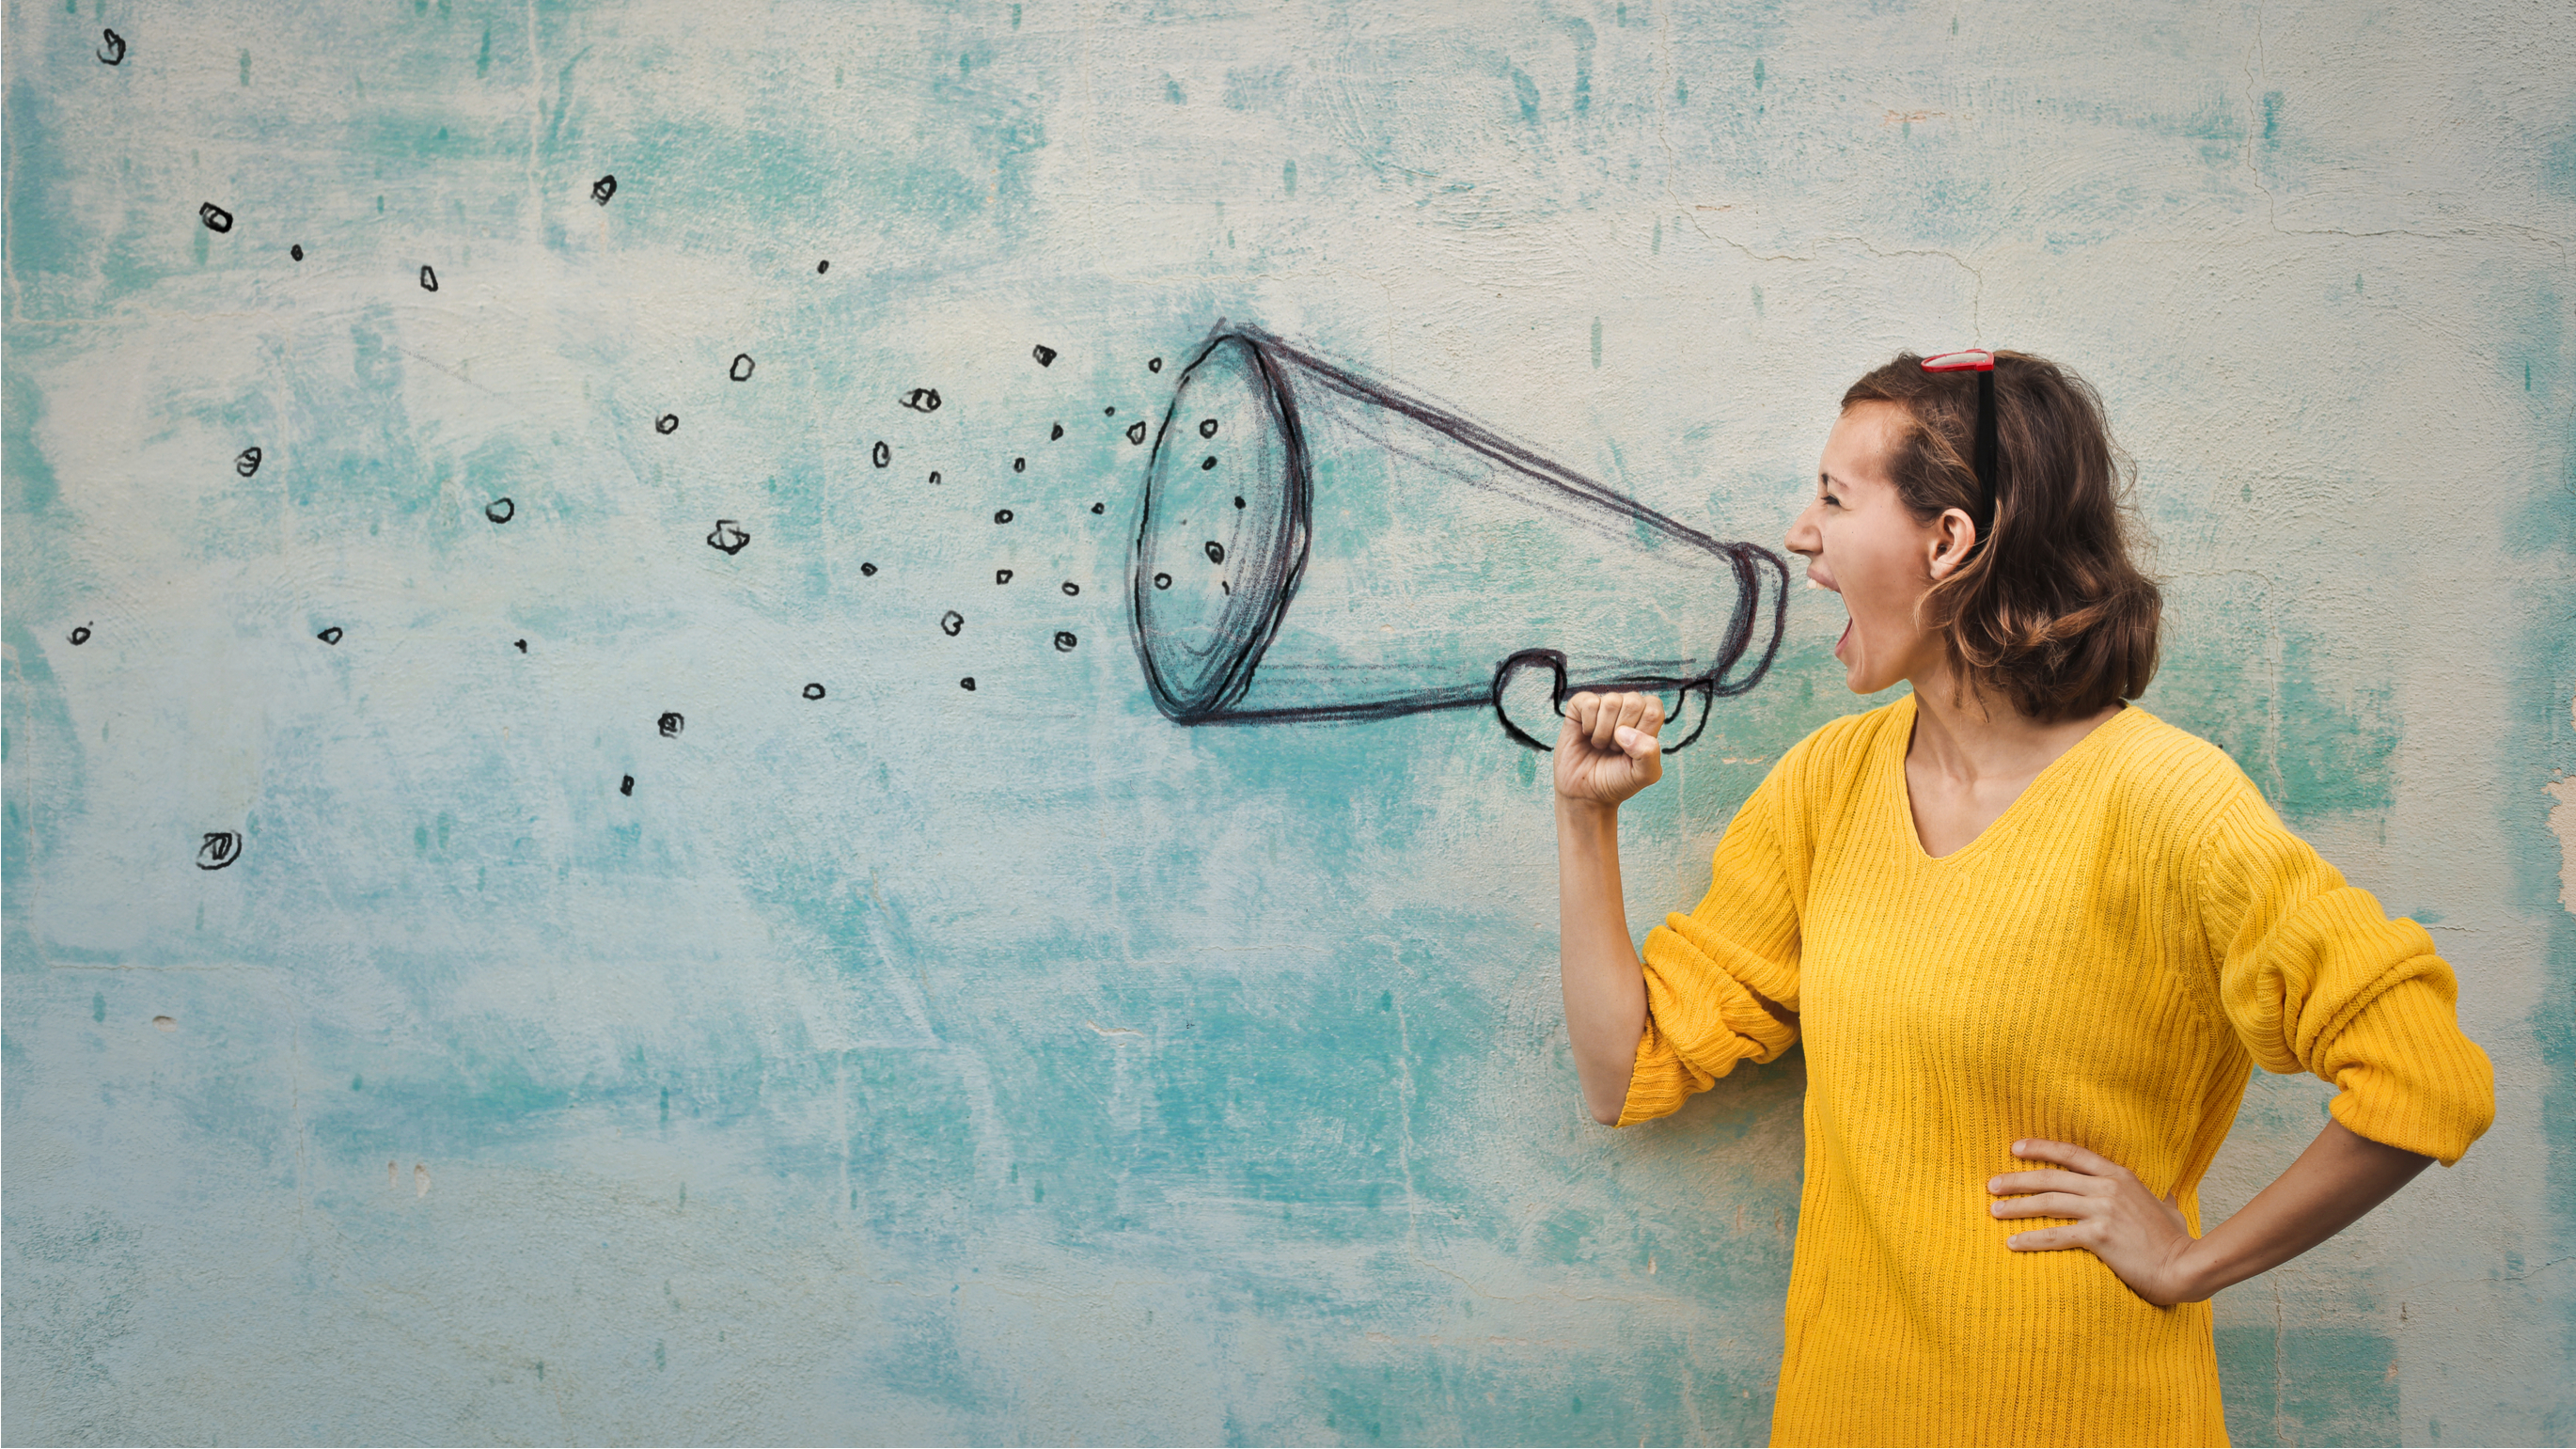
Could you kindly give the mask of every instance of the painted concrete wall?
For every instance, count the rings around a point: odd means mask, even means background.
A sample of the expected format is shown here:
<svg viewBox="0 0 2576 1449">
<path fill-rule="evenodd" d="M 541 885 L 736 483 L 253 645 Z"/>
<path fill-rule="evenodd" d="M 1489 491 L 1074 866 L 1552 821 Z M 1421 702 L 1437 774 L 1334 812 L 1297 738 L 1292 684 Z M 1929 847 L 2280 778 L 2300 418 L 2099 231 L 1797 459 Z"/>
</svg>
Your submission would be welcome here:
<svg viewBox="0 0 2576 1449">
<path fill-rule="evenodd" d="M 1125 441 L 1217 318 L 1251 321 L 1484 419 L 1681 522 L 1776 546 L 1848 378 L 1904 346 L 2017 345 L 2065 360 L 2103 388 L 2158 542 L 2171 642 L 2146 706 L 2226 746 L 2328 858 L 2442 943 L 2502 1098 L 2488 1138 L 2339 1240 L 2217 1301 L 2230 1430 L 2244 1443 L 2565 1441 L 2576 1436 L 2576 792 L 2575 34 L 2561 5 L 1572 4 L 270 4 L 17 0 L 6 9 L 5 1437 L 29 1441 L 1746 1441 L 1766 1433 L 1798 1179 L 1800 1060 L 1742 1072 L 1671 1121 L 1616 1135 L 1583 1117 L 1561 1031 L 1544 763 L 1474 713 L 1325 726 L 1184 730 L 1147 699 L 1125 612 L 1145 448 Z M 1727 816 L 1783 747 L 1856 701 L 1826 655 L 1840 611 L 1794 594 L 1781 661 L 1628 818 L 1632 920 L 1689 904 Z M 1504 611 L 1621 587 L 1526 565 L 1546 527 L 1463 485 L 1447 509 L 1377 519 L 1391 541 L 1469 559 Z M 2322 1122 L 2323 1083 L 2258 1079 L 2207 1196 L 2225 1212 L 2280 1170 Z M 1386 629 L 1444 622 L 1379 596 Z"/>
</svg>

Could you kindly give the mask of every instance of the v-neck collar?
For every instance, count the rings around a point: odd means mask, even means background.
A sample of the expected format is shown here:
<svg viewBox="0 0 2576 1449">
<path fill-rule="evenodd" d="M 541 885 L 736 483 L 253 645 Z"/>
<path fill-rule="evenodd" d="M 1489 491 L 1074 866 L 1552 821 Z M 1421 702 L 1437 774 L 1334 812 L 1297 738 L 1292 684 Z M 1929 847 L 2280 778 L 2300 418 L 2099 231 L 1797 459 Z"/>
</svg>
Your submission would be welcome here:
<svg viewBox="0 0 2576 1449">
<path fill-rule="evenodd" d="M 2128 729 L 2131 718 L 2145 715 L 2134 702 L 2126 702 L 2113 717 L 2099 724 L 2040 770 L 2007 807 L 1966 844 L 1943 856 L 1933 856 L 1923 846 L 1916 826 L 1905 765 L 1918 715 L 1915 697 L 1910 691 L 1898 704 L 1886 737 L 1894 742 L 1885 749 L 1884 769 L 1891 786 L 1893 803 L 1914 859 L 1925 865 L 1948 868 L 1982 852 L 2017 819 L 2035 809 L 2034 798 L 2054 791 L 2058 783 L 2077 769 L 2079 759 L 2097 751 L 2104 737 Z"/>
</svg>

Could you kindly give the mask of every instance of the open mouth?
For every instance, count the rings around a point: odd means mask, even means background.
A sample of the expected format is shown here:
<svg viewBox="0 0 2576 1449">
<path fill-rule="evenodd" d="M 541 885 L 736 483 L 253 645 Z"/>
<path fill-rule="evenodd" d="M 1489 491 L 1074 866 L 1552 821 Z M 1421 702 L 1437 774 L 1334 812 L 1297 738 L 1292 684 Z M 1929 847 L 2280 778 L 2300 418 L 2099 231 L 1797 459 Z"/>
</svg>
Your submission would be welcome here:
<svg viewBox="0 0 2576 1449">
<path fill-rule="evenodd" d="M 1839 658 L 1845 646 L 1850 640 L 1852 629 L 1852 621 L 1847 618 L 1845 629 L 1838 638 L 1833 650 L 1834 657 Z"/>
</svg>

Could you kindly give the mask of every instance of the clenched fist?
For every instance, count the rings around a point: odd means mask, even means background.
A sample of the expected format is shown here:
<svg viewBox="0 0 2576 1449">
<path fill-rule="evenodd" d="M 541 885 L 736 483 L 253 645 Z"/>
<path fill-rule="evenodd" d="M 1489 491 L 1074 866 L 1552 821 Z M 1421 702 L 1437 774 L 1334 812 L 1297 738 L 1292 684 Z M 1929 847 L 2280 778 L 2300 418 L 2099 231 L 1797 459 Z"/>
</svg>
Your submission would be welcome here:
<svg viewBox="0 0 2576 1449">
<path fill-rule="evenodd" d="M 1585 692 L 1573 695 L 1564 703 L 1564 722 L 1554 753 L 1555 791 L 1567 800 L 1613 807 L 1660 779 L 1662 746 L 1658 734 L 1666 718 L 1659 698 L 1635 692 L 1604 694 Z"/>
</svg>

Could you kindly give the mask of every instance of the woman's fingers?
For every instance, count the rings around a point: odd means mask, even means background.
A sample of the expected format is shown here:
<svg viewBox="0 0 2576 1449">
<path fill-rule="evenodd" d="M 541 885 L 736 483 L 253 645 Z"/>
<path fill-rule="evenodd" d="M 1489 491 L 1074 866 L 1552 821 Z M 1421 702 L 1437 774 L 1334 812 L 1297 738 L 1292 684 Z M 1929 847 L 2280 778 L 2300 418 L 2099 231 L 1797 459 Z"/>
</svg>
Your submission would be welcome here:
<svg viewBox="0 0 2576 1449">
<path fill-rule="evenodd" d="M 1997 1200 L 1989 1205 L 1991 1215 L 1998 1218 L 2015 1218 L 2044 1216 L 2080 1218 L 2090 1215 L 2097 1207 L 2097 1200 L 2083 1193 L 2051 1192 L 2031 1196 Z"/>
<path fill-rule="evenodd" d="M 2005 1174 L 1990 1179 L 1986 1187 L 1990 1193 L 2001 1196 L 2055 1191 L 2084 1193 L 2100 1187 L 2100 1180 L 2079 1173 L 2050 1169 Z"/>
<path fill-rule="evenodd" d="M 2010 1151 L 2016 1158 L 2054 1162 L 2086 1174 L 2115 1177 L 2124 1175 L 2124 1170 L 2110 1160 L 2077 1145 L 2045 1139 L 2020 1139 L 2011 1144 Z"/>
<path fill-rule="evenodd" d="M 2013 1251 L 2027 1252 L 2050 1251 L 2087 1247 L 2082 1228 L 2075 1226 L 2064 1226 L 2036 1230 L 2013 1235 L 2006 1239 L 2006 1246 Z"/>
</svg>

